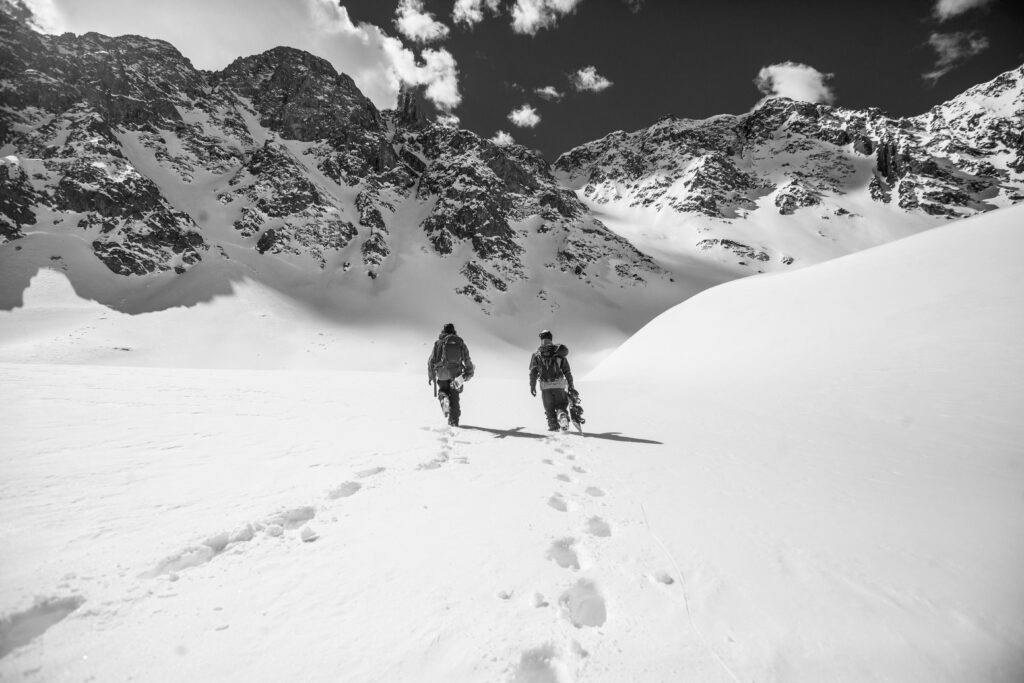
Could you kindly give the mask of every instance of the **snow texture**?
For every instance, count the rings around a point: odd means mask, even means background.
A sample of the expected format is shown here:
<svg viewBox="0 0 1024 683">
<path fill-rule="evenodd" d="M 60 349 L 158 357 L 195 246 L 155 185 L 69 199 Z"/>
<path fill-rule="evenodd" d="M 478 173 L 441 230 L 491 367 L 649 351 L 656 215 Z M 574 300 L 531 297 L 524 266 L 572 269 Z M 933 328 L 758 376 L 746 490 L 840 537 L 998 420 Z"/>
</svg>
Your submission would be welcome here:
<svg viewBox="0 0 1024 683">
<path fill-rule="evenodd" d="M 481 368 L 463 394 L 463 429 L 445 427 L 421 372 L 262 368 L 252 355 L 212 354 L 196 369 L 188 347 L 149 352 L 168 366 L 118 364 L 141 339 L 139 320 L 213 340 L 225 321 L 258 344 L 273 337 L 260 316 L 270 309 L 286 345 L 309 333 L 307 312 L 283 306 L 274 291 L 248 286 L 202 307 L 129 316 L 76 296 L 58 266 L 33 274 L 22 308 L 0 312 L 0 377 L 6 400 L 0 424 L 0 547 L 0 676 L 5 680 L 593 681 L 1019 681 L 1024 668 L 1024 463 L 1022 317 L 1024 294 L 1017 255 L 1024 246 L 1022 209 L 1010 207 L 797 272 L 741 280 L 710 290 L 662 315 L 578 382 L 588 407 L 587 435 L 547 434 L 540 404 L 527 393 L 525 376 L 508 381 Z"/>
</svg>

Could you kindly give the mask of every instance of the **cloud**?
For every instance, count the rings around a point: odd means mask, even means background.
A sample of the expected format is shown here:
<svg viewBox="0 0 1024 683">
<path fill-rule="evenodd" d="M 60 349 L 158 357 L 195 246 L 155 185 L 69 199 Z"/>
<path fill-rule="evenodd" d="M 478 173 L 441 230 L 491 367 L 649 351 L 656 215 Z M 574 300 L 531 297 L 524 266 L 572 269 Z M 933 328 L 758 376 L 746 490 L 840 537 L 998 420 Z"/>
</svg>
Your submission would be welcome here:
<svg viewBox="0 0 1024 683">
<path fill-rule="evenodd" d="M 936 52 L 936 63 L 933 70 L 922 75 L 923 79 L 933 84 L 940 78 L 964 61 L 986 49 L 989 45 L 988 39 L 978 31 L 965 32 L 945 33 L 934 32 L 929 36 L 928 43 Z"/>
<path fill-rule="evenodd" d="M 426 97 L 444 111 L 456 107 L 461 100 L 458 90 L 458 70 L 453 57 L 445 50 L 424 50 L 421 60 L 399 40 L 373 24 L 352 22 L 346 9 L 335 0 L 187 0 L 171 2 L 140 2 L 136 0 L 27 0 L 48 31 L 84 33 L 92 30 L 109 35 L 139 34 L 169 41 L 200 69 L 220 70 L 238 57 L 257 54 L 280 45 L 306 50 L 328 60 L 338 71 L 351 76 L 361 91 L 380 109 L 394 108 L 402 82 L 426 86 Z M 190 22 L 181 21 L 182 16 L 189 16 Z"/>
<path fill-rule="evenodd" d="M 448 35 L 450 30 L 446 25 L 437 21 L 431 13 L 425 11 L 422 0 L 401 0 L 396 10 L 396 17 L 394 23 L 399 32 L 408 39 L 416 42 L 427 43 L 445 39 Z"/>
<path fill-rule="evenodd" d="M 24 4 L 29 8 L 33 15 L 30 23 L 37 29 L 42 32 L 52 34 L 61 33 L 62 20 L 60 12 L 56 5 L 55 0 L 26 0 Z"/>
<path fill-rule="evenodd" d="M 513 30 L 518 33 L 534 36 L 541 28 L 553 28 L 562 16 L 573 13 L 582 0 L 516 0 L 511 10 Z"/>
<path fill-rule="evenodd" d="M 574 88 L 578 91 L 600 92 L 614 85 L 610 80 L 598 74 L 594 66 L 588 66 L 569 76 Z"/>
<path fill-rule="evenodd" d="M 458 70 L 454 57 L 444 48 L 423 50 L 421 60 L 417 60 L 412 52 L 402 46 L 399 40 L 391 39 L 385 45 L 385 49 L 391 57 L 393 70 L 402 83 L 425 86 L 424 96 L 444 112 L 449 112 L 461 103 L 461 96 L 458 86 Z"/>
<path fill-rule="evenodd" d="M 784 97 L 801 101 L 832 104 L 836 98 L 834 91 L 826 84 L 834 74 L 825 74 L 807 65 L 788 61 L 762 68 L 754 81 L 759 90 L 767 97 Z"/>
<path fill-rule="evenodd" d="M 452 19 L 456 24 L 462 23 L 468 26 L 472 26 L 482 21 L 484 17 L 484 8 L 486 8 L 493 14 L 498 14 L 500 11 L 500 4 L 501 0 L 456 0 L 452 14 Z"/>
<path fill-rule="evenodd" d="M 490 140 L 493 144 L 500 146 L 507 146 L 515 143 L 513 137 L 507 132 L 499 130 L 495 134 Z"/>
<path fill-rule="evenodd" d="M 985 7 L 991 4 L 995 0 L 937 0 L 933 9 L 933 14 L 938 21 L 942 22 L 954 17 L 965 13 L 971 10 Z"/>
<path fill-rule="evenodd" d="M 646 0 L 622 0 L 629 8 L 631 12 L 635 14 L 640 12 Z"/>
<path fill-rule="evenodd" d="M 556 101 L 563 98 L 564 94 L 560 92 L 553 86 L 546 86 L 546 87 L 534 89 L 536 94 L 544 99 L 551 101 Z"/>
<path fill-rule="evenodd" d="M 510 112 L 507 118 L 516 126 L 524 128 L 534 128 L 540 123 L 541 118 L 533 107 L 527 104 L 525 104 L 520 107 Z"/>
<path fill-rule="evenodd" d="M 459 128 L 461 124 L 461 120 L 457 115 L 451 114 L 443 114 L 436 117 L 437 123 L 443 126 L 453 128 Z"/>
</svg>

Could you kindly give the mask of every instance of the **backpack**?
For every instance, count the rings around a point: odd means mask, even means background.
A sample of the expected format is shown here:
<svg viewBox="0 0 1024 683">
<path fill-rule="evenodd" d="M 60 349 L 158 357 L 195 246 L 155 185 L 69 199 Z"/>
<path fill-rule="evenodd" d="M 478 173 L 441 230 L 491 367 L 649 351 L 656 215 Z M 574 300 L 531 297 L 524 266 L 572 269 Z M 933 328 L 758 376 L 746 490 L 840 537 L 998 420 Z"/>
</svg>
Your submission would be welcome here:
<svg viewBox="0 0 1024 683">
<path fill-rule="evenodd" d="M 539 367 L 539 377 L 542 382 L 549 382 L 556 381 L 564 377 L 564 372 L 562 368 L 562 360 L 568 353 L 568 348 L 561 344 L 554 344 L 556 345 L 544 346 L 538 351 Z"/>
<path fill-rule="evenodd" d="M 452 379 L 461 372 L 464 360 L 463 343 L 460 337 L 454 334 L 447 334 L 439 340 L 440 351 L 437 355 L 438 359 L 435 364 L 435 368 L 438 379 Z"/>
</svg>

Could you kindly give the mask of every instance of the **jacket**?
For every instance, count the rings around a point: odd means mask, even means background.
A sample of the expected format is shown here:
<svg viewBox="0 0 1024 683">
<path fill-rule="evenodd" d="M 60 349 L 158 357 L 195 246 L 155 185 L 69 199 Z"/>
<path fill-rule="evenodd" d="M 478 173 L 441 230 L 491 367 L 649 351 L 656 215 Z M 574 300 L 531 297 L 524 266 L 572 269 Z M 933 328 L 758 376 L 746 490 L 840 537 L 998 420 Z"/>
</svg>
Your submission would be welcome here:
<svg viewBox="0 0 1024 683">
<path fill-rule="evenodd" d="M 565 345 L 545 342 L 531 356 L 529 371 L 531 392 L 535 388 L 539 379 L 541 390 L 556 389 L 563 389 L 574 390 L 574 384 L 571 369 L 567 359 L 568 349 Z M 541 371 L 545 360 L 551 358 L 562 374 L 558 378 L 546 381 L 540 378 Z"/>
<path fill-rule="evenodd" d="M 428 358 L 427 365 L 428 378 L 432 380 L 451 380 L 462 374 L 468 380 L 473 374 L 475 369 L 465 342 L 456 334 L 449 334 L 441 333 L 435 343 L 431 354 Z M 461 362 L 445 364 L 445 346 L 450 342 L 458 346 L 461 352 Z"/>
</svg>

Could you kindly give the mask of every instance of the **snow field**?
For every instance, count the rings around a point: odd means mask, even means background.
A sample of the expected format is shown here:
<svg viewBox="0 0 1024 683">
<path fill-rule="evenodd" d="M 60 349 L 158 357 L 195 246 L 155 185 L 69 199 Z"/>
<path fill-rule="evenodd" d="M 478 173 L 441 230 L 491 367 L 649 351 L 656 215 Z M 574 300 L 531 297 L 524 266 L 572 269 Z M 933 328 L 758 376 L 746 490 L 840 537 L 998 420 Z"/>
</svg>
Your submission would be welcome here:
<svg viewBox="0 0 1024 683">
<path fill-rule="evenodd" d="M 586 408 L 586 437 L 546 434 L 540 400 L 528 396 L 526 353 L 465 334 L 480 370 L 464 392 L 462 429 L 447 429 L 422 371 L 435 326 L 415 337 L 412 324 L 367 355 L 389 372 L 354 372 L 344 364 L 369 327 L 333 328 L 279 290 L 244 283 L 209 303 L 128 316 L 77 298 L 59 272 L 34 271 L 20 307 L 0 313 L 0 380 L 6 398 L 0 433 L 0 678 L 16 680 L 208 680 L 617 682 L 622 681 L 1018 681 L 1024 669 L 1024 464 L 1022 316 L 1020 209 L 1007 209 L 794 273 L 745 280 L 709 290 L 658 317 L 578 383 Z M 210 353 L 202 369 L 189 366 L 226 329 L 223 350 Z"/>
<path fill-rule="evenodd" d="M 324 391 L 323 374 L 105 368 L 4 365 L 4 380 L 20 408 L 2 435 L 13 448 L 4 460 L 3 518 L 22 521 L 4 532 L 5 553 L 19 561 L 4 566 L 3 611 L 16 617 L 32 609 L 37 597 L 82 600 L 79 609 L 0 662 L 0 670 L 11 675 L 128 677 L 164 680 L 193 675 L 228 680 L 287 678 L 311 651 L 318 657 L 300 669 L 308 680 L 575 680 L 585 671 L 614 678 L 643 666 L 679 668 L 678 652 L 664 653 L 655 632 L 686 629 L 680 608 L 672 603 L 671 566 L 648 548 L 632 500 L 615 498 L 614 480 L 590 469 L 590 442 L 568 435 L 546 436 L 540 400 L 530 398 L 523 383 L 472 381 L 465 392 L 464 430 L 444 428 L 428 387 L 403 376 L 327 373 L 335 390 Z M 379 410 L 393 394 L 404 396 L 393 414 Z M 608 441 L 612 445 L 651 449 L 655 444 Z M 41 453 L 35 445 L 40 432 L 50 435 Z M 304 543 L 302 529 L 316 534 Z"/>
</svg>

